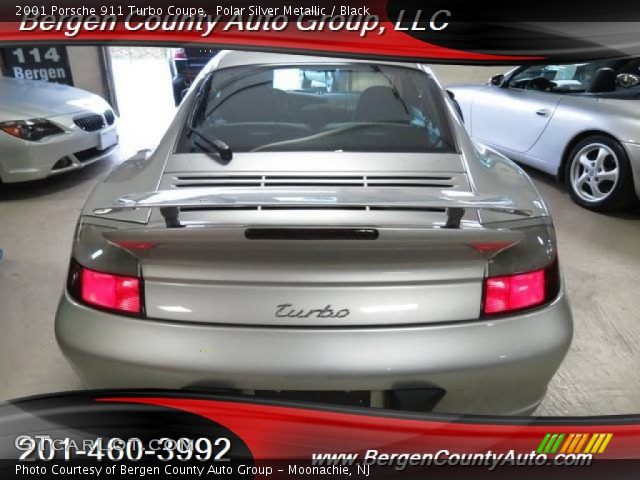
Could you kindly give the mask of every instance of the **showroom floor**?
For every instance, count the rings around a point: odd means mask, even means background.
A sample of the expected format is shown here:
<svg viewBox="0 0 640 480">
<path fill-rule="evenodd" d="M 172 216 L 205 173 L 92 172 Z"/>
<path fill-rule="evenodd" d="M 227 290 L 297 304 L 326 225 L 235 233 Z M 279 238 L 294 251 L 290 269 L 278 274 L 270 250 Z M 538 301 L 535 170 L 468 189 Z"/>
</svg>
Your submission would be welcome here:
<svg viewBox="0 0 640 480">
<path fill-rule="evenodd" d="M 555 222 L 559 246 L 560 260 L 574 317 L 575 331 L 571 349 L 559 371 L 552 382 L 545 400 L 536 413 L 540 415 L 598 415 L 639 413 L 640 406 L 640 290 L 640 209 L 617 214 L 597 214 L 578 207 L 554 180 L 534 171 L 529 171 L 550 207 Z"/>
</svg>

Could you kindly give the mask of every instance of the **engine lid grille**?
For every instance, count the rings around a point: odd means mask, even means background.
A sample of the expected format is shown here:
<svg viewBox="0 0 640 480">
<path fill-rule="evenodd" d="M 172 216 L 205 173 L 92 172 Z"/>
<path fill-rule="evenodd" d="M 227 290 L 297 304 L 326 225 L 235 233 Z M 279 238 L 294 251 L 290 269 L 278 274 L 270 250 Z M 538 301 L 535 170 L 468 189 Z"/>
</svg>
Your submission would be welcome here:
<svg viewBox="0 0 640 480">
<path fill-rule="evenodd" d="M 465 173 L 448 173 L 447 174 L 390 176 L 386 175 L 346 175 L 342 176 L 318 175 L 218 175 L 204 174 L 196 175 L 177 175 L 173 177 L 171 183 L 173 188 L 234 187 L 257 187 L 261 188 L 294 187 L 367 187 L 418 188 L 468 190 L 468 184 Z"/>
</svg>

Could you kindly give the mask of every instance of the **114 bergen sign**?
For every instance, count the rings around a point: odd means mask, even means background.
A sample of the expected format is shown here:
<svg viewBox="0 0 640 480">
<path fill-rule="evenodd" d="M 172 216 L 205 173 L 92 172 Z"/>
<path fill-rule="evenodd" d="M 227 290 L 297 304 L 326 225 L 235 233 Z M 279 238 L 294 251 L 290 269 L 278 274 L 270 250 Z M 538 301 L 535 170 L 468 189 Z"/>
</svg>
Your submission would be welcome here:
<svg viewBox="0 0 640 480">
<path fill-rule="evenodd" d="M 72 77 L 67 52 L 65 47 L 55 46 L 18 46 L 6 47 L 1 49 L 4 75 L 19 79 L 32 80 L 39 80 L 73 85 Z"/>
</svg>

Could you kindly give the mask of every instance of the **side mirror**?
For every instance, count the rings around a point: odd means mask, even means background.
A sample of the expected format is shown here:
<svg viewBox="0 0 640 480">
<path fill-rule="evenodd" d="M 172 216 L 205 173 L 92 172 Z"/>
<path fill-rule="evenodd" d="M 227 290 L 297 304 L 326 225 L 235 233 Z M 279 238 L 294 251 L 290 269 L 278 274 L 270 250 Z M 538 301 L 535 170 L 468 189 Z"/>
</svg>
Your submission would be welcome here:
<svg viewBox="0 0 640 480">
<path fill-rule="evenodd" d="M 503 84 L 504 80 L 505 79 L 504 74 L 499 74 L 490 78 L 488 83 L 491 85 L 496 86 L 500 86 Z"/>
</svg>

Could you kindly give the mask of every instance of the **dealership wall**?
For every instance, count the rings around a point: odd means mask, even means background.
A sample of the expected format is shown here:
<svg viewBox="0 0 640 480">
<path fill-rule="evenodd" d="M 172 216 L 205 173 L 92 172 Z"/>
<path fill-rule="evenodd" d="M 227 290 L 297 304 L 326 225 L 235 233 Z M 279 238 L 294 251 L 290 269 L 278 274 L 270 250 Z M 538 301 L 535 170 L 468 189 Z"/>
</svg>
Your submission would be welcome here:
<svg viewBox="0 0 640 480">
<path fill-rule="evenodd" d="M 91 92 L 99 95 L 106 99 L 107 91 L 105 79 L 103 77 L 100 56 L 99 47 L 93 46 L 76 46 L 74 47 L 67 47 L 68 56 L 74 82 L 74 86 Z"/>
<path fill-rule="evenodd" d="M 108 79 L 104 78 L 99 46 L 72 46 L 66 48 L 74 84 L 77 87 L 97 94 L 103 97 L 108 97 Z M 476 66 L 446 65 L 429 65 L 444 86 L 462 83 L 485 83 L 491 76 L 508 71 L 512 67 L 504 66 L 494 66 L 490 67 Z"/>
<path fill-rule="evenodd" d="M 493 66 L 489 67 L 477 66 L 445 65 L 437 65 L 431 64 L 429 66 L 443 85 L 445 86 L 464 83 L 474 83 L 479 84 L 486 83 L 489 78 L 495 75 L 506 72 L 514 67 L 506 66 Z"/>
<path fill-rule="evenodd" d="M 71 47 L 66 47 L 72 79 L 75 86 L 99 95 L 103 97 L 107 97 L 107 85 L 103 73 L 100 56 L 100 47 L 94 46 L 75 46 Z M 0 75 L 2 75 L 3 65 L 0 65 Z"/>
</svg>

